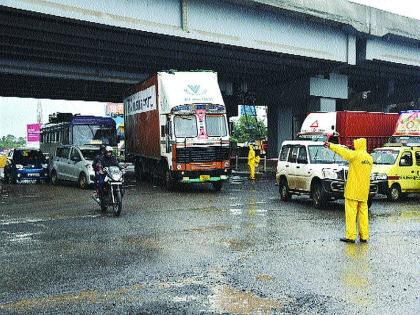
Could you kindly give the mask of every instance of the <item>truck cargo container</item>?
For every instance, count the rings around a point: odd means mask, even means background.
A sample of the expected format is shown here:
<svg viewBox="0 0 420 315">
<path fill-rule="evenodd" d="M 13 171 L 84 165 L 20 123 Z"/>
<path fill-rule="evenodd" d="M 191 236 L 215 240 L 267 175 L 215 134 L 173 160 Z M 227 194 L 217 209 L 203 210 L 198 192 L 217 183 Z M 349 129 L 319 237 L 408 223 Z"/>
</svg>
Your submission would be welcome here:
<svg viewBox="0 0 420 315">
<path fill-rule="evenodd" d="M 210 71 L 192 71 L 188 72 L 168 71 L 155 74 L 145 81 L 135 86 L 124 100 L 125 126 L 125 148 L 126 160 L 134 163 L 137 179 L 143 179 L 147 177 L 162 178 L 168 189 L 172 189 L 178 183 L 196 183 L 211 182 L 216 190 L 220 190 L 223 182 L 228 179 L 230 166 L 229 161 L 229 134 L 225 107 L 217 79 L 217 73 Z"/>
<path fill-rule="evenodd" d="M 301 131 L 298 135 L 298 139 L 310 139 L 322 141 L 328 140 L 337 143 L 353 148 L 353 141 L 358 138 L 362 137 L 367 139 L 368 152 L 370 152 L 375 148 L 380 147 L 388 141 L 389 137 L 393 134 L 399 115 L 395 113 L 369 112 L 344 111 L 324 112 L 309 113 L 302 125 Z"/>
</svg>

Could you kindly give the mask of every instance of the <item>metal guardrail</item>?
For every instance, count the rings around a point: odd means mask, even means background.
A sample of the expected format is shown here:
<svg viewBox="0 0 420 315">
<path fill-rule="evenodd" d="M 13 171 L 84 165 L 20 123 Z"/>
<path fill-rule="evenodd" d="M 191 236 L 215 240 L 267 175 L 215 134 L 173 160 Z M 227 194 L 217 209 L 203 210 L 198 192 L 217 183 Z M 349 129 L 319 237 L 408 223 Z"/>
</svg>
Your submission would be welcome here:
<svg viewBox="0 0 420 315">
<path fill-rule="evenodd" d="M 277 161 L 277 158 L 268 158 L 264 156 L 264 157 L 261 158 L 259 165 L 257 168 L 257 171 L 261 164 L 263 165 L 263 172 L 267 172 L 267 161 Z M 235 165 L 234 169 L 237 171 L 239 168 L 239 161 L 243 160 L 247 161 L 249 159 L 246 157 L 239 157 L 238 155 L 234 155 L 236 156 L 231 157 L 231 160 L 235 160 Z"/>
</svg>

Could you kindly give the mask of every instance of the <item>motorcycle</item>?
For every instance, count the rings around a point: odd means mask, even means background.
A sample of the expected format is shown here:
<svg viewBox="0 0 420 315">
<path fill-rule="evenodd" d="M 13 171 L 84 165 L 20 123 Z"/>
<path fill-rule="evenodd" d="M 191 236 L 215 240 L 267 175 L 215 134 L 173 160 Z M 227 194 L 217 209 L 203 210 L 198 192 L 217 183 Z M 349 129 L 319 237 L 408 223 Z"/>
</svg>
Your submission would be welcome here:
<svg viewBox="0 0 420 315">
<path fill-rule="evenodd" d="M 96 202 L 100 205 L 102 212 L 107 212 L 108 207 L 112 207 L 114 215 L 118 217 L 121 213 L 122 207 L 122 199 L 124 195 L 124 188 L 123 186 L 125 169 L 121 170 L 118 166 L 111 166 L 109 167 L 105 167 L 99 171 L 105 175 L 104 180 L 103 193 L 99 195 L 99 200 L 95 199 Z"/>
</svg>

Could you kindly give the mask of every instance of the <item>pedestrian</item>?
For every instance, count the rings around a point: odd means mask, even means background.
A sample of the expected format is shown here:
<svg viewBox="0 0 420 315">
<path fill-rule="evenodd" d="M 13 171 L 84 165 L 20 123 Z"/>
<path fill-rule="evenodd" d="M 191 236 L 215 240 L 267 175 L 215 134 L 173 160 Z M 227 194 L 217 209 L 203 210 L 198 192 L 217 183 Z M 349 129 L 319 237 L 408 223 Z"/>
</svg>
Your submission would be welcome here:
<svg viewBox="0 0 420 315">
<path fill-rule="evenodd" d="M 260 161 L 260 157 L 257 155 L 256 154 L 254 148 L 252 144 L 249 145 L 248 161 L 248 165 L 250 173 L 250 180 L 255 180 L 255 170 L 258 165 Z"/>
<path fill-rule="evenodd" d="M 367 143 L 365 138 L 354 139 L 354 146 L 355 150 L 351 150 L 339 145 L 326 142 L 323 145 L 336 153 L 349 162 L 349 167 L 347 180 L 345 186 L 344 194 L 345 200 L 345 216 L 346 234 L 345 238 L 340 238 L 341 242 L 354 243 L 356 239 L 356 219 L 358 223 L 360 242 L 366 243 L 369 237 L 368 214 L 368 200 L 370 189 L 370 178 L 373 162 L 371 155 L 367 151 Z"/>
</svg>

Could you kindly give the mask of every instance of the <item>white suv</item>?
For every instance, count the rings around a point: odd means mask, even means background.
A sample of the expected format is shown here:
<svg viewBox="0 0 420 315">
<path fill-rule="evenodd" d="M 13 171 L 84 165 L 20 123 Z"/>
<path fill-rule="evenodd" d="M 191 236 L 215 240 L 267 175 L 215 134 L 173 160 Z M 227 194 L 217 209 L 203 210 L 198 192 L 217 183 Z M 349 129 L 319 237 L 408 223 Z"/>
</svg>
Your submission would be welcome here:
<svg viewBox="0 0 420 315">
<path fill-rule="evenodd" d="M 279 186 L 280 199 L 287 202 L 293 194 L 299 195 L 306 194 L 310 196 L 313 202 L 314 208 L 321 208 L 330 200 L 340 199 L 344 198 L 344 188 L 348 170 L 347 162 L 330 150 L 323 146 L 323 142 L 299 140 L 283 141 L 279 156 L 276 175 L 276 180 Z M 371 181 L 371 187 L 369 205 L 371 204 L 371 199 L 377 191 L 377 184 Z"/>
</svg>

